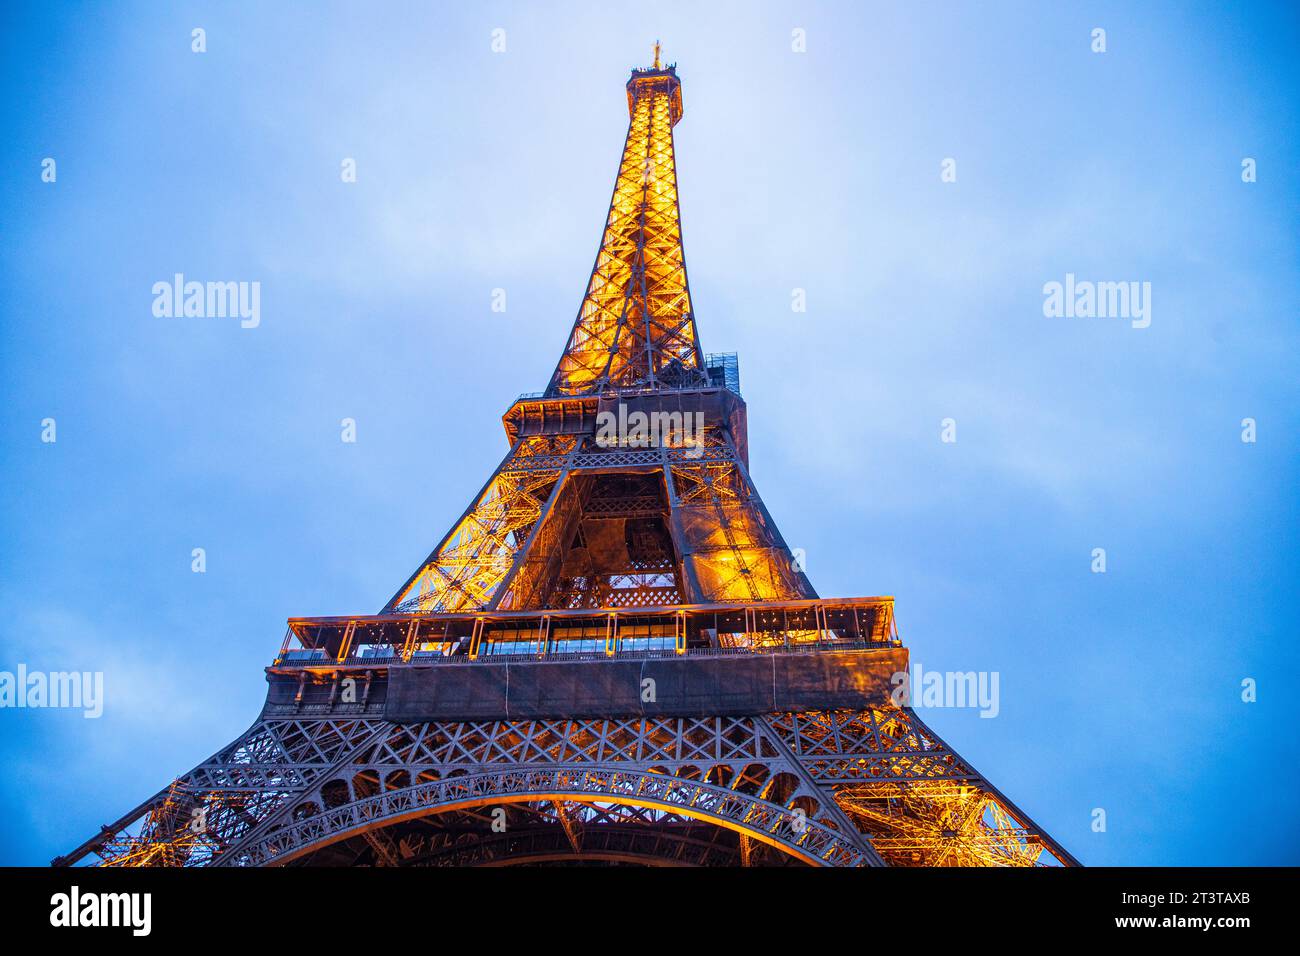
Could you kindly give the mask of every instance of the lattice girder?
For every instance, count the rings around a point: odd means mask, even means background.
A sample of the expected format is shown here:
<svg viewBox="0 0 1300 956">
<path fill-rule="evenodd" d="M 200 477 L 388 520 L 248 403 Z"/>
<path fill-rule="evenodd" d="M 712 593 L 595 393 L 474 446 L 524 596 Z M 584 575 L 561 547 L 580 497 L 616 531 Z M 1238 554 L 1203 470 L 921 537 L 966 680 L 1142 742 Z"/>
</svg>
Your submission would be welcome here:
<svg viewBox="0 0 1300 956">
<path fill-rule="evenodd" d="M 558 486 L 563 472 L 554 468 L 514 470 L 510 465 L 519 458 L 530 458 L 536 439 L 524 439 L 509 453 L 479 495 L 436 548 L 386 606 L 385 610 L 420 611 L 453 611 L 489 608 L 501 584 L 507 579 L 524 553 L 549 499 Z"/>
<path fill-rule="evenodd" d="M 999 795 L 907 709 L 888 707 L 863 711 L 788 713 L 757 717 L 507 720 L 400 725 L 374 718 L 263 719 L 240 739 L 165 790 L 143 815 L 144 830 L 132 838 L 128 823 L 100 846 L 108 865 L 194 865 L 286 862 L 363 831 L 378 832 L 397 821 L 470 807 L 543 801 L 665 809 L 734 830 L 807 862 L 837 865 L 1028 865 L 1039 863 L 1051 840 Z M 203 834 L 185 829 L 197 804 L 209 807 Z M 218 780 L 267 783 L 252 790 L 201 785 Z M 585 834 L 600 826 L 598 816 L 582 823 Z"/>
<path fill-rule="evenodd" d="M 702 356 L 699 350 L 683 251 L 672 128 L 681 114 L 680 95 L 675 73 L 671 68 L 629 82 L 629 126 L 598 254 L 567 345 L 552 377 L 548 392 L 557 395 L 590 394 L 608 386 L 627 388 L 664 383 L 672 386 L 701 381 Z"/>
</svg>

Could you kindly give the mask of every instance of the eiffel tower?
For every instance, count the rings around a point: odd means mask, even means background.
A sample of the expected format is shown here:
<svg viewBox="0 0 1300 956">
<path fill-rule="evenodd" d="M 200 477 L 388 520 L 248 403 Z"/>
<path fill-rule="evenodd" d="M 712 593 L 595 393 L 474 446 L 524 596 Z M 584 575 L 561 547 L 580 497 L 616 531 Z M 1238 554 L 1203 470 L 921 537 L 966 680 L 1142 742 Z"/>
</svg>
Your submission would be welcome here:
<svg viewBox="0 0 1300 956">
<path fill-rule="evenodd" d="M 897 691 L 908 664 L 889 597 L 821 598 L 777 530 L 748 473 L 747 422 L 735 354 L 705 355 L 700 348 L 682 244 L 673 133 L 683 114 L 681 82 L 656 45 L 653 66 L 633 70 L 626 86 L 630 120 L 599 250 L 567 344 L 544 392 L 520 396 L 502 416 L 510 450 L 462 516 L 377 615 L 293 618 L 266 677 L 270 688 L 260 717 L 242 736 L 80 845 L 54 865 L 324 865 L 441 866 L 526 864 L 1023 866 L 1076 864 L 1069 854 L 922 722 Z"/>
</svg>

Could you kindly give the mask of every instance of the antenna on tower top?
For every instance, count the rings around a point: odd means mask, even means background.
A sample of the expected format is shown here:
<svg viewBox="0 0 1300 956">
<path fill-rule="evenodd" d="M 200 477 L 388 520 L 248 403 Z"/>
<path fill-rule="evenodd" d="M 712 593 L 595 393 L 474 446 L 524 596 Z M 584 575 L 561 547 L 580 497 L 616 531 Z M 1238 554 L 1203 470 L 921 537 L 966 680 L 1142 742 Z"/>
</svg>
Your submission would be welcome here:
<svg viewBox="0 0 1300 956">
<path fill-rule="evenodd" d="M 654 57 L 653 68 L 657 70 L 661 69 L 660 57 L 661 49 L 661 45 L 659 40 L 656 40 L 654 47 Z"/>
</svg>

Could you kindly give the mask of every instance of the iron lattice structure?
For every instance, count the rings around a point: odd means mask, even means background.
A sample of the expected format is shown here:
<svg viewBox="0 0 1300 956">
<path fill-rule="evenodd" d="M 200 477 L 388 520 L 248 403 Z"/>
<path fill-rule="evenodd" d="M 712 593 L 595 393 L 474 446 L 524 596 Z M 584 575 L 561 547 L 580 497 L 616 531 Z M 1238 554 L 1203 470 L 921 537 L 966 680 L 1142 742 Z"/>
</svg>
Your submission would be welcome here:
<svg viewBox="0 0 1300 956">
<path fill-rule="evenodd" d="M 652 68 L 634 71 L 627 87 L 630 121 L 602 239 L 588 286 L 564 354 L 558 363 L 548 389 L 550 395 L 592 394 L 606 388 L 669 387 L 706 383 L 691 302 L 683 249 L 672 129 L 683 115 L 680 85 L 674 67 L 661 68 L 657 55 Z"/>
<path fill-rule="evenodd" d="M 1073 858 L 891 694 L 892 677 L 908 667 L 889 598 L 819 598 L 768 514 L 748 472 L 745 410 L 735 355 L 707 356 L 700 352 L 683 251 L 672 130 L 684 112 L 675 66 L 661 66 L 657 47 L 653 67 L 634 70 L 627 86 L 630 121 L 600 248 L 566 348 L 544 393 L 522 396 L 502 416 L 510 450 L 460 518 L 377 616 L 294 619 L 267 676 L 270 690 L 261 716 L 241 737 L 79 846 L 56 865 L 384 865 L 435 866 L 539 864 L 782 865 L 1073 865 Z M 665 423 L 653 442 L 600 439 L 601 417 L 639 414 Z"/>
</svg>

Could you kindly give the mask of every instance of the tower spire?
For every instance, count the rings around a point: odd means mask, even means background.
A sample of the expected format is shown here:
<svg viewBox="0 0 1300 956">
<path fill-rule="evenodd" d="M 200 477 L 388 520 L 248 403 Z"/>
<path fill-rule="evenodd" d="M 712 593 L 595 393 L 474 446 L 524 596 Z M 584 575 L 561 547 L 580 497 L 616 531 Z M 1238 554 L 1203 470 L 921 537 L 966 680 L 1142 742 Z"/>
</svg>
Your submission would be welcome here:
<svg viewBox="0 0 1300 956">
<path fill-rule="evenodd" d="M 549 396 L 574 396 L 623 389 L 694 387 L 706 383 L 690 297 L 683 248 L 672 129 L 683 115 L 681 85 L 674 66 L 662 67 L 660 42 L 655 42 L 653 68 L 634 69 L 627 83 L 629 126 L 605 226 L 593 270 L 569 339 L 546 391 Z"/>
</svg>

